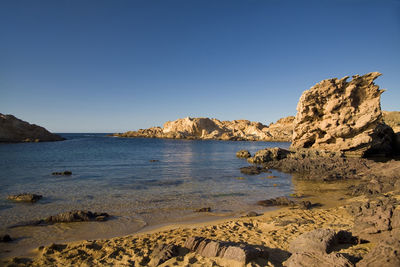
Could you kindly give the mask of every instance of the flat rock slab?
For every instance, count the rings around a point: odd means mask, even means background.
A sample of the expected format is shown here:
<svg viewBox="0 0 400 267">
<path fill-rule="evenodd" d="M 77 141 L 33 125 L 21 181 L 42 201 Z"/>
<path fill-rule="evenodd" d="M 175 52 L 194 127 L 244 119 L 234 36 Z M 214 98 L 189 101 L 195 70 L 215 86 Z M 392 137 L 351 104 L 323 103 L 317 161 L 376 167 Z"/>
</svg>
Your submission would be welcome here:
<svg viewBox="0 0 400 267">
<path fill-rule="evenodd" d="M 190 237 L 185 241 L 184 247 L 190 250 L 195 252 L 204 257 L 218 257 L 226 259 L 238 261 L 245 264 L 259 257 L 264 258 L 268 258 L 268 253 L 264 250 L 246 244 L 220 241 L 216 240 L 216 241 L 208 239 L 201 237 Z"/>
<path fill-rule="evenodd" d="M 34 203 L 41 199 L 42 199 L 42 195 L 33 194 L 29 193 L 23 193 L 21 194 L 14 195 L 10 195 L 6 198 L 9 200 L 17 202 L 29 202 Z"/>
</svg>

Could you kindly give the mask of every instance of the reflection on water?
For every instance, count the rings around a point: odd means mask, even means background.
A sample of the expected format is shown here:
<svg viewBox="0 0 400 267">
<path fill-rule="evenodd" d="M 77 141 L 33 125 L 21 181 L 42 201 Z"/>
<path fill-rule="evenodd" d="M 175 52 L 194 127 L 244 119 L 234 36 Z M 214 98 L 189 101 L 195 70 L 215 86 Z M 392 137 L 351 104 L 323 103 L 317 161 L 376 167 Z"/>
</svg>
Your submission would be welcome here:
<svg viewBox="0 0 400 267">
<path fill-rule="evenodd" d="M 36 246 L 60 240 L 67 240 L 128 234 L 136 231 L 145 225 L 151 225 L 193 218 L 201 215 L 193 213 L 194 208 L 211 207 L 215 216 L 229 212 L 233 214 L 258 209 L 254 204 L 257 200 L 289 194 L 292 189 L 291 176 L 273 171 L 277 179 L 265 179 L 265 174 L 254 176 L 242 175 L 238 168 L 247 165 L 246 160 L 235 158 L 235 153 L 241 149 L 247 149 L 252 153 L 262 148 L 275 146 L 288 147 L 289 143 L 174 140 L 109 138 L 101 134 L 64 134 L 68 141 L 46 143 L 0 144 L 0 218 L 1 232 L 9 231 L 6 227 L 19 222 L 42 218 L 69 210 L 80 209 L 111 213 L 115 219 L 105 223 L 63 225 L 42 227 L 13 229 L 12 235 L 24 237 L 16 246 Z M 6 200 L 6 195 L 27 192 L 41 194 L 45 197 L 36 204 L 22 203 L 13 203 Z M 73 176 L 51 176 L 52 171 L 72 170 Z"/>
</svg>

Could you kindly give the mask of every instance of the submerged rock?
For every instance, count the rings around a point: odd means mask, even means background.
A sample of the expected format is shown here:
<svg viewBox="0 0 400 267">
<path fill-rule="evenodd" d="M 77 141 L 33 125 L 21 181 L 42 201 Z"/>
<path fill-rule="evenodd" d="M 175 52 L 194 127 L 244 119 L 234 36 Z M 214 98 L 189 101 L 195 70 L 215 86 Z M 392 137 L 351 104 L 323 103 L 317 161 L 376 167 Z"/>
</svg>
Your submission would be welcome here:
<svg viewBox="0 0 400 267">
<path fill-rule="evenodd" d="M 5 115 L 0 113 L 0 142 L 32 142 L 55 141 L 61 141 L 65 139 L 58 135 L 51 133 L 44 128 L 37 125 L 26 122 L 19 119 L 12 115 Z"/>
<path fill-rule="evenodd" d="M 378 86 L 374 84 L 374 80 L 382 74 L 377 72 L 373 72 L 362 76 L 355 75 L 351 81 L 347 82 L 348 76 L 341 79 L 334 78 L 322 81 L 303 93 L 299 101 L 297 108 L 297 113 L 294 123 L 294 130 L 291 148 L 309 148 L 320 150 L 339 152 L 346 154 L 344 155 L 361 157 L 373 155 L 390 155 L 393 151 L 393 142 L 394 134 L 392 129 L 383 122 L 380 104 L 380 97 L 383 91 Z"/>
<path fill-rule="evenodd" d="M 14 195 L 10 195 L 6 198 L 9 200 L 19 202 L 29 202 L 34 203 L 41 199 L 42 199 L 42 195 L 33 194 L 29 193 L 23 193 L 21 194 Z"/>
<path fill-rule="evenodd" d="M 53 172 L 52 175 L 59 176 L 68 176 L 72 175 L 72 172 L 67 170 L 68 171 L 58 172 Z"/>
<path fill-rule="evenodd" d="M 189 237 L 185 242 L 184 247 L 190 250 L 195 252 L 204 257 L 218 257 L 226 259 L 238 261 L 244 264 L 249 262 L 259 257 L 264 258 L 268 258 L 268 253 L 262 249 L 245 244 L 232 242 L 216 241 L 208 239 L 201 237 Z"/>
<path fill-rule="evenodd" d="M 246 166 L 248 167 L 244 167 L 240 168 L 240 172 L 244 174 L 251 175 L 256 175 L 261 173 L 262 172 L 268 172 L 268 170 L 260 167 L 254 166 Z"/>
<path fill-rule="evenodd" d="M 209 207 L 205 207 L 197 209 L 196 208 L 195 212 L 211 212 L 211 208 Z"/>
<path fill-rule="evenodd" d="M 44 219 L 25 222 L 19 223 L 8 228 L 12 228 L 26 226 L 34 226 L 47 225 L 57 223 L 66 223 L 77 222 L 100 221 L 105 221 L 111 216 L 106 213 L 100 213 L 88 211 L 80 210 L 76 210 L 74 211 L 66 212 L 51 216 Z"/>
</svg>

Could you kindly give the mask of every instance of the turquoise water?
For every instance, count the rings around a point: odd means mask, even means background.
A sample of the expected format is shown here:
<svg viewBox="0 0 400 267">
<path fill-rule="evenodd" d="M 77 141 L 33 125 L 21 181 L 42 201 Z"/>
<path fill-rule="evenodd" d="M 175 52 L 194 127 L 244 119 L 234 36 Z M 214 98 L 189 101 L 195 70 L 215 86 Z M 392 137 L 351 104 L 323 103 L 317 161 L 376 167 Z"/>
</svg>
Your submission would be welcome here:
<svg viewBox="0 0 400 267">
<path fill-rule="evenodd" d="M 241 174 L 238 168 L 249 165 L 245 160 L 236 158 L 235 153 L 241 149 L 246 149 L 253 153 L 261 148 L 277 146 L 287 148 L 290 143 L 216 141 L 212 140 L 179 140 L 105 137 L 105 134 L 60 134 L 68 140 L 59 142 L 11 144 L 0 144 L 0 223 L 3 232 L 7 226 L 23 221 L 42 218 L 61 212 L 77 209 L 106 212 L 114 216 L 108 227 L 118 228 L 117 233 L 107 228 L 107 224 L 103 224 L 96 233 L 102 237 L 102 230 L 105 237 L 109 233 L 122 234 L 137 230 L 147 225 L 154 225 L 200 216 L 192 210 L 203 207 L 211 207 L 214 215 L 235 214 L 260 208 L 254 205 L 257 200 L 288 194 L 292 191 L 291 176 L 276 172 L 251 176 Z M 40 194 L 45 197 L 35 204 L 12 203 L 6 200 L 7 195 L 23 192 Z M 52 171 L 72 170 L 73 176 L 51 176 Z M 264 179 L 268 175 L 277 175 L 277 179 Z M 64 229 L 60 228 L 56 235 L 62 236 Z M 42 233 L 49 227 L 40 227 Z"/>
</svg>

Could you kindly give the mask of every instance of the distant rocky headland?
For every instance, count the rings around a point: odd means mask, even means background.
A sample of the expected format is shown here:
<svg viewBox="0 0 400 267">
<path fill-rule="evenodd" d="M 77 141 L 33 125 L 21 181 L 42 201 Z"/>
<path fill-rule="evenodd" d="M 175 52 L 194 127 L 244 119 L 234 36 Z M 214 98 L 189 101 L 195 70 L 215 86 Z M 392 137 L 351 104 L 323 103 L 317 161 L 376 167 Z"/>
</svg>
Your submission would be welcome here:
<svg viewBox="0 0 400 267">
<path fill-rule="evenodd" d="M 34 142 L 57 141 L 61 141 L 65 139 L 58 135 L 51 133 L 43 127 L 33 124 L 24 121 L 19 119 L 12 115 L 5 115 L 0 113 L 0 142 Z"/>
<path fill-rule="evenodd" d="M 166 122 L 163 127 L 154 127 L 147 129 L 141 129 L 137 131 L 130 131 L 123 133 L 117 133 L 112 136 L 123 137 L 165 138 L 172 139 L 195 139 L 210 140 L 208 139 L 221 140 L 248 141 L 279 141 L 290 142 L 292 138 L 294 116 L 290 116 L 278 120 L 278 121 L 267 126 L 259 122 L 253 122 L 245 120 L 221 121 L 217 119 L 203 118 L 185 118 Z"/>
</svg>

